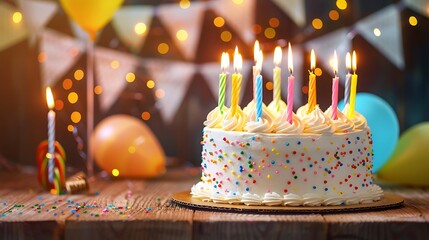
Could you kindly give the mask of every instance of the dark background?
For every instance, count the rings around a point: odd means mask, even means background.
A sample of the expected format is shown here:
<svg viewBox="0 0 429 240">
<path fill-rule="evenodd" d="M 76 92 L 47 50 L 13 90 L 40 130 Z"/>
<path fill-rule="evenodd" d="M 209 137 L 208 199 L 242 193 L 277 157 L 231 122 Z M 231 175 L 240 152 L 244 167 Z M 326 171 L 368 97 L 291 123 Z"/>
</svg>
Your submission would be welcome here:
<svg viewBox="0 0 429 240">
<path fill-rule="evenodd" d="M 425 76 L 429 66 L 429 19 L 405 7 L 401 12 L 405 70 L 399 70 L 376 49 L 361 36 L 356 35 L 352 42 L 352 47 L 359 50 L 359 92 L 370 92 L 383 98 L 393 107 L 399 118 L 401 132 L 417 123 L 429 120 L 429 78 Z M 0 154 L 8 161 L 22 165 L 34 165 L 35 150 L 39 142 L 47 138 L 47 111 L 37 58 L 39 50 L 37 44 L 30 48 L 26 40 L 0 52 Z M 217 97 L 213 96 L 202 76 L 198 74 L 194 76 L 183 102 L 171 124 L 164 123 L 155 105 L 154 93 L 146 87 L 146 82 L 151 78 L 143 67 L 136 70 L 136 81 L 127 85 L 125 89 L 107 113 L 100 113 L 97 94 L 95 101 L 96 105 L 95 118 L 96 123 L 109 115 L 123 113 L 139 117 L 143 111 L 149 111 L 152 117 L 145 122 L 155 133 L 167 154 L 177 160 L 168 163 L 196 165 L 200 164 L 200 144 L 202 124 L 208 112 L 215 107 Z M 271 1 L 257 0 L 255 23 L 263 29 L 267 27 L 270 18 L 277 17 L 280 21 L 276 37 L 268 40 L 263 33 L 256 32 L 256 38 L 260 41 L 264 51 L 273 51 L 278 41 L 287 38 L 295 45 L 319 37 L 343 26 L 350 26 L 366 16 L 398 1 L 378 0 L 347 1 L 349 5 L 344 12 L 336 9 L 335 0 L 321 1 L 306 1 L 307 26 L 302 28 L 294 24 L 292 20 Z M 248 45 L 238 38 L 233 29 L 226 24 L 221 30 L 213 26 L 213 20 L 217 15 L 209 9 L 205 14 L 203 27 L 194 63 L 216 62 L 220 52 L 238 45 L 244 57 L 253 60 L 253 45 Z M 85 81 L 74 82 L 73 90 L 80 93 L 79 102 L 73 106 L 65 105 L 64 109 L 57 112 L 56 135 L 67 151 L 69 166 L 84 169 L 84 160 L 79 156 L 73 136 L 67 129 L 70 113 L 78 109 L 82 114 L 82 120 L 76 126 L 85 141 L 85 91 Z M 155 16 L 152 22 L 149 34 L 141 51 L 137 55 L 143 57 L 184 60 L 179 50 L 174 45 L 172 38 L 164 28 L 161 21 Z M 123 52 L 130 51 L 118 41 L 112 26 L 108 24 L 102 32 L 96 46 L 110 47 Z M 47 27 L 73 36 L 64 11 L 60 10 L 48 23 Z M 86 56 L 82 55 L 76 65 L 61 78 L 72 78 L 74 70 L 78 68 L 86 69 Z M 124 5 L 176 3 L 179 1 L 148 1 L 125 0 Z M 67 92 L 61 87 L 61 80 L 52 88 L 57 98 L 67 100 Z M 222 42 L 219 38 L 220 31 L 229 29 L 235 37 L 228 43 Z M 155 50 L 160 41 L 167 42 L 170 46 L 169 54 L 161 55 Z M 243 88 L 244 94 L 243 105 L 251 100 L 251 79 Z M 314 17 L 322 19 L 325 26 L 320 30 L 314 31 L 310 24 Z M 330 96 L 319 95 L 318 100 L 323 110 L 330 105 Z M 335 9 L 340 13 L 340 21 L 329 20 L 328 11 Z M 330 85 L 318 83 L 318 92 L 330 92 Z M 412 15 L 416 16 L 419 22 L 415 27 L 410 26 L 407 19 Z M 272 94 L 265 89 L 264 102 L 269 104 Z M 328 81 L 332 76 L 324 73 L 319 79 Z M 309 66 L 309 53 L 306 51 L 304 66 Z M 15 1 L 5 0 L 15 6 Z M 308 97 L 304 93 L 303 100 Z M 340 93 L 344 91 L 340 86 Z"/>
</svg>

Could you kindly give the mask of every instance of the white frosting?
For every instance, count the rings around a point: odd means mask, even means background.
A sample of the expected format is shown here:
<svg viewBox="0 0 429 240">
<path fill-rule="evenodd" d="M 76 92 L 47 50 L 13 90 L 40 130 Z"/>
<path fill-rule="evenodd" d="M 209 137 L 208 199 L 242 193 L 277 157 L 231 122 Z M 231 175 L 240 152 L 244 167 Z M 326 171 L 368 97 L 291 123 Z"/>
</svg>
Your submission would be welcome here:
<svg viewBox="0 0 429 240">
<path fill-rule="evenodd" d="M 213 128 L 221 128 L 221 123 L 223 119 L 223 115 L 221 112 L 219 107 L 217 107 L 211 111 L 207 116 L 207 118 L 205 122 L 204 120 L 204 124 L 206 127 Z M 222 111 L 223 109 L 223 113 L 227 112 L 228 110 L 228 108 L 224 106 L 223 105 Z"/>
<path fill-rule="evenodd" d="M 264 103 L 262 106 L 262 117 L 259 122 L 258 120 L 257 122 L 256 115 L 256 110 L 255 108 L 248 110 L 248 121 L 244 129 L 249 132 L 258 133 L 269 133 L 274 131 L 275 125 L 275 119 L 274 117 L 265 105 Z"/>
<path fill-rule="evenodd" d="M 354 116 L 350 120 L 353 122 L 355 129 L 365 129 L 367 126 L 367 121 L 364 116 L 359 113 L 356 111 L 354 111 Z M 342 112 L 345 116 L 348 116 L 349 107 L 350 107 L 348 103 L 347 103 L 344 108 Z"/>
<path fill-rule="evenodd" d="M 336 133 L 346 133 L 351 131 L 354 129 L 354 125 L 353 122 L 348 119 L 341 111 L 337 109 L 337 119 L 335 120 L 331 118 L 331 122 L 334 130 Z M 333 113 L 332 106 L 331 106 L 325 111 L 325 115 L 328 116 L 332 116 L 332 111 Z"/>
<path fill-rule="evenodd" d="M 310 112 L 308 114 L 308 106 L 307 104 L 298 109 L 297 114 L 300 118 L 301 120 L 304 124 L 304 128 L 303 132 L 306 133 L 321 133 L 319 134 L 328 133 L 332 133 L 333 131 L 331 124 L 330 118 L 324 114 L 317 104 L 314 109 Z"/>
<path fill-rule="evenodd" d="M 294 114 L 292 116 L 292 124 L 287 121 L 287 113 L 285 110 L 284 114 L 277 119 L 276 129 L 275 132 L 280 133 L 299 133 L 303 132 L 304 126 L 299 118 Z"/>
<path fill-rule="evenodd" d="M 245 125 L 247 121 L 247 117 L 245 113 L 243 112 L 239 106 L 237 106 L 236 111 L 237 112 L 233 115 L 230 108 L 225 114 L 224 112 L 224 117 L 221 123 L 221 126 L 223 130 L 230 131 L 243 131 Z"/>
<path fill-rule="evenodd" d="M 287 104 L 282 100 L 280 100 L 279 103 L 279 111 L 277 111 L 276 106 L 274 101 L 271 102 L 268 106 L 268 108 L 273 114 L 276 118 L 280 117 L 283 113 L 284 112 L 285 112 L 287 108 Z"/>
<path fill-rule="evenodd" d="M 273 192 L 271 193 L 266 193 L 263 199 L 262 203 L 265 205 L 272 206 L 281 205 L 283 202 L 283 197 L 278 194 L 278 193 Z"/>
</svg>

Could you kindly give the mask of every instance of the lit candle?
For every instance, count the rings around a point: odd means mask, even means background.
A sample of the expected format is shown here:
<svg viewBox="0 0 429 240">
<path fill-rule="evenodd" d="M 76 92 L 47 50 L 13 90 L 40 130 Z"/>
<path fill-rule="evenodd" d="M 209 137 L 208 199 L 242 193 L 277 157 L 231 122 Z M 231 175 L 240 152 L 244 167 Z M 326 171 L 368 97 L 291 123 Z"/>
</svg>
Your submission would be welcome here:
<svg viewBox="0 0 429 240">
<path fill-rule="evenodd" d="M 292 123 L 292 118 L 294 95 L 294 76 L 292 75 L 293 71 L 293 64 L 292 49 L 290 44 L 289 42 L 288 49 L 288 67 L 290 74 L 290 75 L 288 78 L 288 87 L 287 106 L 287 120 L 291 125 Z"/>
<path fill-rule="evenodd" d="M 352 67 L 353 73 L 351 79 L 351 85 L 350 100 L 350 104 L 348 114 L 349 119 L 354 117 L 355 105 L 356 98 L 357 84 L 357 79 L 358 77 L 356 73 L 357 64 L 356 61 L 356 55 L 355 51 L 353 51 L 352 60 Z"/>
<path fill-rule="evenodd" d="M 234 72 L 232 75 L 232 84 L 231 105 L 231 114 L 234 116 L 236 112 L 238 105 L 240 91 L 242 79 L 242 75 L 240 73 L 242 66 L 242 58 L 240 54 L 238 52 L 238 47 L 235 48 L 234 57 Z"/>
<path fill-rule="evenodd" d="M 259 74 L 256 77 L 256 100 L 255 104 L 256 110 L 256 121 L 261 121 L 262 115 L 262 102 L 263 98 L 262 83 L 262 77 L 260 73 L 261 71 L 263 58 L 262 51 L 260 51 L 258 55 L 258 58 L 256 63 L 256 67 Z"/>
<path fill-rule="evenodd" d="M 256 97 L 256 76 L 260 74 L 260 70 L 258 70 L 256 65 L 258 57 L 260 50 L 259 42 L 256 39 L 254 46 L 254 59 L 255 65 L 253 67 L 253 98 L 255 101 Z"/>
<path fill-rule="evenodd" d="M 348 72 L 346 76 L 345 83 L 344 100 L 344 104 L 346 105 L 350 100 L 350 85 L 351 73 L 350 75 L 351 67 L 351 56 L 349 52 L 347 52 L 346 57 L 346 66 L 348 70 Z"/>
<path fill-rule="evenodd" d="M 336 51 L 334 51 L 334 56 L 332 65 L 333 65 L 334 76 L 332 86 L 332 114 L 331 118 L 334 120 L 337 120 L 337 111 L 338 99 L 338 95 L 339 77 L 337 76 L 338 70 L 338 61 Z"/>
<path fill-rule="evenodd" d="M 54 162 L 55 144 L 54 146 L 55 138 L 55 115 L 56 115 L 53 109 L 55 105 L 51 89 L 52 88 L 48 87 L 46 89 L 46 96 L 47 104 L 50 110 L 49 109 L 48 116 L 48 150 L 47 157 L 49 158 L 48 167 L 48 176 L 49 182 L 53 184 L 54 176 Z"/>
<path fill-rule="evenodd" d="M 309 73 L 309 82 L 308 101 L 308 109 L 307 113 L 309 113 L 314 110 L 315 107 L 317 103 L 316 81 L 316 76 L 314 73 L 316 62 L 315 54 L 313 48 L 311 51 L 311 67 Z"/>
<path fill-rule="evenodd" d="M 273 70 L 273 77 L 274 87 L 273 96 L 273 100 L 275 104 L 275 108 L 276 112 L 280 112 L 281 89 L 281 69 L 279 66 L 281 62 L 282 58 L 282 51 L 281 49 L 278 45 L 275 49 L 274 53 L 274 57 L 273 61 L 275 66 Z"/>
<path fill-rule="evenodd" d="M 223 114 L 223 110 L 225 102 L 225 93 L 226 87 L 227 71 L 226 73 L 228 66 L 229 68 L 229 57 L 228 53 L 224 52 L 222 53 L 221 64 L 221 68 L 222 72 L 219 76 L 219 93 L 218 106 L 221 114 Z"/>
</svg>

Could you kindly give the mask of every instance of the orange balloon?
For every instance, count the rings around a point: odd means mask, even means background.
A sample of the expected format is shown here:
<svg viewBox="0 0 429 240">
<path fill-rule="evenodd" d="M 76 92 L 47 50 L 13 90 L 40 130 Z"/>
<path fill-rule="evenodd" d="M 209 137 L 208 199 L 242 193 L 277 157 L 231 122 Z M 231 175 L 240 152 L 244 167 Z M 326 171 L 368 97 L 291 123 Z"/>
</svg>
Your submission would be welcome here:
<svg viewBox="0 0 429 240">
<path fill-rule="evenodd" d="M 119 177 L 137 177 L 150 178 L 157 177 L 165 173 L 165 155 L 163 150 L 157 139 L 150 129 L 140 120 L 131 116 L 125 115 L 113 115 L 103 120 L 96 126 L 92 140 L 93 141 L 95 161 L 100 168 Z"/>
</svg>

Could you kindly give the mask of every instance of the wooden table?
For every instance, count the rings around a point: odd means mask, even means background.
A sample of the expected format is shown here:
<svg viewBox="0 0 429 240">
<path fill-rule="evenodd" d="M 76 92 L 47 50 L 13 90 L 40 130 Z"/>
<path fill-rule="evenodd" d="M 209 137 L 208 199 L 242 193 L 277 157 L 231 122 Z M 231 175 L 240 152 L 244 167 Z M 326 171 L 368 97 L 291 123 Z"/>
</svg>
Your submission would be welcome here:
<svg viewBox="0 0 429 240">
<path fill-rule="evenodd" d="M 175 239 L 336 239 L 429 239 L 429 189 L 384 187 L 386 192 L 392 192 L 403 197 L 405 201 L 405 206 L 397 209 L 369 212 L 333 214 L 245 214 L 194 210 L 178 206 L 171 202 L 171 195 L 176 192 L 190 189 L 198 179 L 198 169 L 182 169 L 180 170 L 169 170 L 168 174 L 157 180 L 125 179 L 111 180 L 100 178 L 91 183 L 91 193 L 80 195 L 71 195 L 55 196 L 42 191 L 34 174 L 0 172 L 0 239 Z"/>
</svg>

